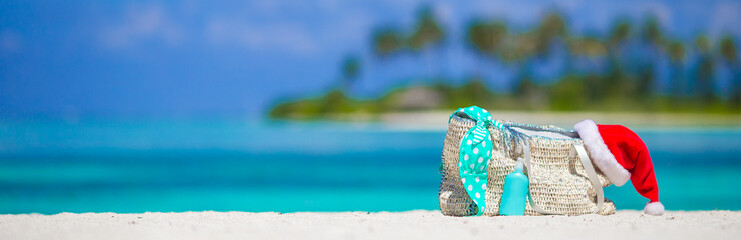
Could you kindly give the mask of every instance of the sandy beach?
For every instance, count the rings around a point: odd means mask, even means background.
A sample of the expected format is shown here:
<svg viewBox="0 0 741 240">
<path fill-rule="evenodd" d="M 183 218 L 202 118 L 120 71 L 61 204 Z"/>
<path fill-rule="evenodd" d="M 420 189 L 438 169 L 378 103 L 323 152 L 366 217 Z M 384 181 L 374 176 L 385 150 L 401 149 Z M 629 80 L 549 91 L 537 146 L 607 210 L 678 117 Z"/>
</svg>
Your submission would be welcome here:
<svg viewBox="0 0 741 240">
<path fill-rule="evenodd" d="M 500 120 L 541 125 L 553 125 L 570 129 L 576 123 L 586 119 L 592 119 L 598 123 L 611 124 L 619 124 L 634 128 L 678 128 L 695 127 L 738 128 L 741 123 L 741 115 L 735 114 L 711 114 L 689 113 L 636 113 L 614 112 L 530 112 L 508 111 L 493 111 L 493 118 Z M 435 129 L 435 130 L 446 129 L 448 116 L 455 110 L 448 111 L 427 111 L 390 113 L 382 114 L 378 120 L 383 123 L 393 126 L 412 128 Z M 364 119 L 345 116 L 338 119 L 359 121 Z"/>
<path fill-rule="evenodd" d="M 86 213 L 82 214 L 64 213 L 53 215 L 25 214 L 21 215 L 0 215 L 0 239 L 219 239 L 435 239 L 465 239 L 469 238 L 508 239 L 698 239 L 737 239 L 741 234 L 741 211 L 670 211 L 662 216 L 649 216 L 637 211 L 623 210 L 612 216 L 587 215 L 579 216 L 505 217 L 447 217 L 436 211 L 419 210 L 406 212 L 380 212 L 376 213 L 356 212 L 323 213 L 311 212 L 292 213 L 202 212 L 125 214 L 109 213 Z"/>
</svg>

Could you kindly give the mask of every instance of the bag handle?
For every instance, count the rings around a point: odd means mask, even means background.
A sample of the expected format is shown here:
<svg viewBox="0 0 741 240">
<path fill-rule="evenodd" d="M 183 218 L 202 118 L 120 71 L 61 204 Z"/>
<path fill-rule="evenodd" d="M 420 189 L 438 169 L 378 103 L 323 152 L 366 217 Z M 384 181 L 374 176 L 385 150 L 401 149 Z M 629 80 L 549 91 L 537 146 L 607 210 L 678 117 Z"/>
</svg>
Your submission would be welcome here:
<svg viewBox="0 0 741 240">
<path fill-rule="evenodd" d="M 574 138 L 578 138 L 578 134 L 574 131 L 573 130 L 569 130 L 554 126 L 544 126 L 528 124 L 525 124 L 513 122 L 503 122 L 502 125 L 509 128 L 517 128 L 534 131 L 541 131 L 552 132 L 561 134 Z"/>
<path fill-rule="evenodd" d="M 597 203 L 595 211 L 592 213 L 596 214 L 601 211 L 605 201 L 603 188 L 596 171 L 589 157 L 585 148 L 582 143 L 576 143 L 572 145 L 576 150 L 590 180 L 594 189 L 595 189 L 597 197 Z"/>
<path fill-rule="evenodd" d="M 604 202 L 604 194 L 602 186 L 600 182 L 597 174 L 585 149 L 583 145 L 579 143 L 576 143 L 572 145 L 575 149 L 587 173 L 587 175 L 596 191 L 598 200 L 597 205 L 593 213 L 596 214 L 600 212 L 603 206 Z M 536 200 L 532 197 L 530 189 L 528 195 L 529 203 L 533 210 L 541 214 L 546 215 L 562 215 L 562 213 L 558 213 L 546 211 L 536 204 Z M 531 155 L 529 145 L 528 143 L 524 143 L 522 146 L 524 158 L 524 163 L 529 174 L 530 168 L 530 161 Z"/>
</svg>

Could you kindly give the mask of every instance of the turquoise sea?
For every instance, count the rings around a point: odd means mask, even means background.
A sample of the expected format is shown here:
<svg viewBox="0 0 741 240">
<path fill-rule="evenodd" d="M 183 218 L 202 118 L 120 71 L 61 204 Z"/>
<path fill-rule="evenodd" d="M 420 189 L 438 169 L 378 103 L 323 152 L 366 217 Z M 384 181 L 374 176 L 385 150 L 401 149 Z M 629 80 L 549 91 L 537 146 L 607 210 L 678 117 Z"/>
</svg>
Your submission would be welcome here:
<svg viewBox="0 0 741 240">
<path fill-rule="evenodd" d="M 169 119 L 140 120 L 134 119 L 58 121 L 54 120 L 0 121 L 0 213 L 118 212 L 175 211 L 275 211 L 282 212 L 305 211 L 398 211 L 418 209 L 437 209 L 438 171 L 445 130 L 400 129 L 377 124 L 268 122 L 234 118 L 185 120 Z M 660 187 L 660 198 L 668 210 L 709 210 L 718 209 L 741 210 L 741 129 L 663 129 L 637 129 L 637 133 L 643 137 L 652 154 Z M 621 187 L 609 187 L 605 194 L 621 209 L 641 209 L 646 201 L 629 185 Z"/>
</svg>

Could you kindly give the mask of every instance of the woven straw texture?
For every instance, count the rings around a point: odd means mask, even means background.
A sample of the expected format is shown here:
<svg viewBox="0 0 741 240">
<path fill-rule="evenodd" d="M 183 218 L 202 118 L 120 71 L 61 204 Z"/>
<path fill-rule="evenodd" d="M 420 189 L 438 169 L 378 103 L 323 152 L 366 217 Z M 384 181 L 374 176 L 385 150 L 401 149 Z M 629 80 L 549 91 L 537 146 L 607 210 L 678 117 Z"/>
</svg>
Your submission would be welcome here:
<svg viewBox="0 0 741 240">
<path fill-rule="evenodd" d="M 596 193 L 578 156 L 574 154 L 572 144 L 581 142 L 579 138 L 561 139 L 555 139 L 534 135 L 523 138 L 529 143 L 531 154 L 531 162 L 530 169 L 526 169 L 530 185 L 531 196 L 540 207 L 549 212 L 571 215 L 590 214 L 595 210 L 597 203 Z M 443 214 L 453 216 L 469 216 L 475 214 L 476 206 L 464 189 L 459 176 L 458 164 L 460 141 L 468 130 L 474 125 L 473 121 L 454 116 L 450 122 L 446 136 L 442 153 L 441 182 L 439 193 L 440 208 Z M 517 134 L 510 126 L 524 126 L 513 123 L 503 122 L 507 127 L 503 130 L 493 127 L 488 128 L 491 134 L 493 145 L 492 157 L 489 161 L 487 189 L 485 196 L 487 208 L 483 214 L 489 216 L 498 215 L 500 200 L 505 176 L 513 171 L 517 158 L 522 156 L 522 149 L 518 147 Z M 615 214 L 615 204 L 605 198 L 605 203 L 599 213 L 603 215 Z M 526 126 L 552 132 L 569 132 L 569 130 L 562 129 L 551 126 Z M 611 184 L 603 174 L 597 170 L 598 177 L 604 188 Z M 525 215 L 540 215 L 527 204 Z"/>
</svg>

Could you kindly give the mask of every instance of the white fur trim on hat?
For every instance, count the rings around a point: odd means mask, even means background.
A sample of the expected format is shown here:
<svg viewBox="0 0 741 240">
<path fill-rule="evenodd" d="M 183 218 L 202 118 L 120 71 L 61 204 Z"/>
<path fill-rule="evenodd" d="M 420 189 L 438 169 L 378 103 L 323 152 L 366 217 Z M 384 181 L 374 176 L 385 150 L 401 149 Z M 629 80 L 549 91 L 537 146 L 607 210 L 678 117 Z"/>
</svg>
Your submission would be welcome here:
<svg viewBox="0 0 741 240">
<path fill-rule="evenodd" d="M 651 202 L 647 203 L 644 209 L 644 212 L 647 214 L 657 216 L 663 215 L 665 211 L 663 204 L 657 201 L 658 202 Z"/>
<path fill-rule="evenodd" d="M 610 181 L 617 186 L 623 186 L 630 178 L 631 174 L 618 163 L 615 157 L 611 152 L 605 143 L 601 135 L 595 122 L 591 118 L 578 123 L 573 127 L 583 141 L 586 149 L 594 162 Z"/>
</svg>

